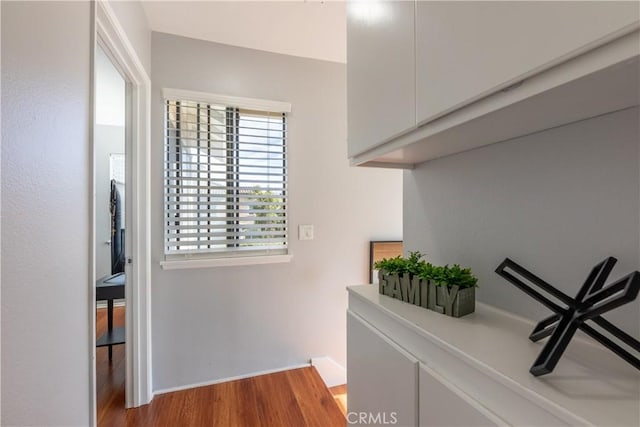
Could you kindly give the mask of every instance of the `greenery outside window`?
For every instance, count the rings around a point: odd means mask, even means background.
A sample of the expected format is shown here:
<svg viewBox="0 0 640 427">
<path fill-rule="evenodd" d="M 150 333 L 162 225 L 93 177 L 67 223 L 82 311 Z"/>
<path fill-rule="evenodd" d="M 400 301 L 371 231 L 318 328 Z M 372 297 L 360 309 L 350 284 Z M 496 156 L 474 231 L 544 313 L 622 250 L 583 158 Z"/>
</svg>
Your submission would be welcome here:
<svg viewBox="0 0 640 427">
<path fill-rule="evenodd" d="M 287 114 L 291 107 L 285 103 L 164 89 L 165 124 L 164 179 L 165 230 L 164 251 L 166 260 L 223 257 L 278 255 L 287 253 L 288 228 L 287 217 Z"/>
</svg>

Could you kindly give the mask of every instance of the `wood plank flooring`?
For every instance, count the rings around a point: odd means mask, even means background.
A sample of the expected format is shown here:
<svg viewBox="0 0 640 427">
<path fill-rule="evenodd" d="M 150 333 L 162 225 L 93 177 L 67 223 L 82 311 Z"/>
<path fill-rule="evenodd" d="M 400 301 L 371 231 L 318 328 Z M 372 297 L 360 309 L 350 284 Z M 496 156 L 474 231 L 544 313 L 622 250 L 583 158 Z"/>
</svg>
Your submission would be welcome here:
<svg viewBox="0 0 640 427">
<path fill-rule="evenodd" d="M 108 347 L 101 347 L 96 349 L 96 374 L 97 396 L 97 420 L 98 426 L 123 426 L 125 421 L 125 348 L 126 344 L 113 346 L 113 356 L 111 364 L 108 359 Z M 107 308 L 97 310 L 96 319 L 96 338 L 107 330 Z M 114 327 L 125 326 L 125 307 L 114 307 Z"/>
<path fill-rule="evenodd" d="M 347 425 L 345 415 L 315 369 L 311 367 L 286 371 L 156 396 L 150 405 L 124 411 L 124 346 L 115 346 L 111 368 L 108 363 L 107 349 L 97 349 L 98 415 L 98 427 L 117 426 L 239 426 L 245 427 L 260 426 L 319 426 L 326 427 Z M 124 308 L 115 308 L 114 325 L 124 324 Z M 106 329 L 106 310 L 99 310 L 97 326 Z"/>
<path fill-rule="evenodd" d="M 260 376 L 156 396 L 150 405 L 127 411 L 126 418 L 127 425 L 144 426 L 263 426 L 314 426 L 325 427 L 346 425 L 345 418 L 314 368 L 309 367 Z"/>
<path fill-rule="evenodd" d="M 347 408 L 347 385 L 342 385 L 336 386 L 329 388 L 329 392 L 330 391 L 343 414 L 346 418 Z"/>
</svg>

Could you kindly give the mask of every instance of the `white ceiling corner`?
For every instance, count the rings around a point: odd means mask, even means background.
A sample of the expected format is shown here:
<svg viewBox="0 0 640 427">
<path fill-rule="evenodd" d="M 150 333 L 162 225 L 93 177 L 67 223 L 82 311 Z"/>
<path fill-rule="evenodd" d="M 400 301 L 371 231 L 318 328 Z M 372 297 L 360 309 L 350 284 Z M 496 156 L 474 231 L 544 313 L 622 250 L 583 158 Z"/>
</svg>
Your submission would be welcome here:
<svg viewBox="0 0 640 427">
<path fill-rule="evenodd" d="M 346 5 L 344 1 L 306 1 L 302 0 L 274 1 L 265 0 L 259 1 L 196 1 L 142 1 L 152 31 L 161 32 L 237 46 L 296 56 L 346 63 Z"/>
</svg>

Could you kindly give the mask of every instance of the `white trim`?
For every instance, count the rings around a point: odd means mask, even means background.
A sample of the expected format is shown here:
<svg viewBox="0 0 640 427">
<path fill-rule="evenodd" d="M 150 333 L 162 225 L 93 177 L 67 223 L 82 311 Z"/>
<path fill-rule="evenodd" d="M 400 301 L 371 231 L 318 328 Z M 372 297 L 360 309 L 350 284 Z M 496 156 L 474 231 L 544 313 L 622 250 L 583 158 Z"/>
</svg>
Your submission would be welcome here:
<svg viewBox="0 0 640 427">
<path fill-rule="evenodd" d="M 281 263 L 289 263 L 292 259 L 294 254 L 282 254 L 280 255 L 250 256 L 242 257 L 209 258 L 203 259 L 166 260 L 159 262 L 163 270 L 187 269 L 196 268 L 223 267 L 234 266 L 242 266 Z"/>
<path fill-rule="evenodd" d="M 336 386 L 347 384 L 347 373 L 345 368 L 330 357 L 326 356 L 321 357 L 311 358 L 311 365 L 315 367 L 325 384 L 328 388 Z"/>
<path fill-rule="evenodd" d="M 203 92 L 185 90 L 168 88 L 162 88 L 162 95 L 164 99 L 197 101 L 245 109 L 274 112 L 279 113 L 291 113 L 291 104 L 287 102 L 250 98 L 222 95 Z"/>
<path fill-rule="evenodd" d="M 168 393 L 200 387 L 213 385 L 226 382 L 250 378 L 253 377 L 270 374 L 303 368 L 310 367 L 311 363 L 306 363 L 304 364 L 294 365 L 286 367 L 260 371 L 248 374 L 214 380 L 180 386 L 157 390 L 153 391 L 155 396 Z"/>
<path fill-rule="evenodd" d="M 89 400 L 89 413 L 88 426 L 97 426 L 97 397 L 96 374 L 96 290 L 94 285 L 96 273 L 96 236 L 95 177 L 95 156 L 94 137 L 96 112 L 95 97 L 95 61 L 97 45 L 96 20 L 96 8 L 92 2 L 90 6 L 91 15 L 90 30 L 90 59 L 89 82 L 90 87 L 89 94 L 89 121 L 88 125 L 89 155 L 88 161 L 89 165 L 89 193 L 91 197 L 89 205 L 89 263 L 87 282 L 89 286 L 88 299 L 87 303 L 90 308 L 89 313 L 89 382 L 89 388 L 88 392 Z"/>
<path fill-rule="evenodd" d="M 150 128 L 151 82 L 133 46 L 127 37 L 110 4 L 105 0 L 97 0 L 95 10 L 95 41 L 101 45 L 130 85 L 130 124 L 131 134 L 126 136 L 131 143 L 131 182 L 129 186 L 131 196 L 133 217 L 129 226 L 131 239 L 126 239 L 130 244 L 126 248 L 134 262 L 126 266 L 127 284 L 125 290 L 126 302 L 126 388 L 125 392 L 127 408 L 140 406 L 149 403 L 152 398 L 152 383 L 150 278 L 151 272 L 150 249 Z M 92 379 L 93 391 L 93 402 L 95 408 L 95 373 Z M 95 360 L 95 341 L 91 341 L 92 355 Z M 92 286 L 93 299 L 92 306 L 95 310 L 95 290 Z M 92 425 L 96 421 L 94 411 Z"/>
</svg>

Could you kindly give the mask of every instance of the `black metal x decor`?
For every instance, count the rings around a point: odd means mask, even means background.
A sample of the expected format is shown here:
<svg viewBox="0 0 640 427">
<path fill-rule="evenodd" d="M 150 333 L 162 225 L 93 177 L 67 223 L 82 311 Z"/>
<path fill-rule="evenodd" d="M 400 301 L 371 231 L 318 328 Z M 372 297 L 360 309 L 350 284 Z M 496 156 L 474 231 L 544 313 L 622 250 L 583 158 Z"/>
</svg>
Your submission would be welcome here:
<svg viewBox="0 0 640 427">
<path fill-rule="evenodd" d="M 605 319 L 600 315 L 633 301 L 637 297 L 640 290 L 640 272 L 636 271 L 606 286 L 603 286 L 618 259 L 609 257 L 593 268 L 575 298 L 570 297 L 508 258 L 503 261 L 495 271 L 518 288 L 556 313 L 539 322 L 529 337 L 534 342 L 551 335 L 529 372 L 537 377 L 552 372 L 577 329 L 581 330 L 625 360 L 640 371 L 640 359 L 607 336 L 590 326 L 586 321 L 591 321 L 614 338 L 627 345 L 636 352 L 640 352 L 640 342 Z M 532 287 L 525 283 L 523 278 L 561 302 L 567 307 L 557 304 Z"/>
</svg>

